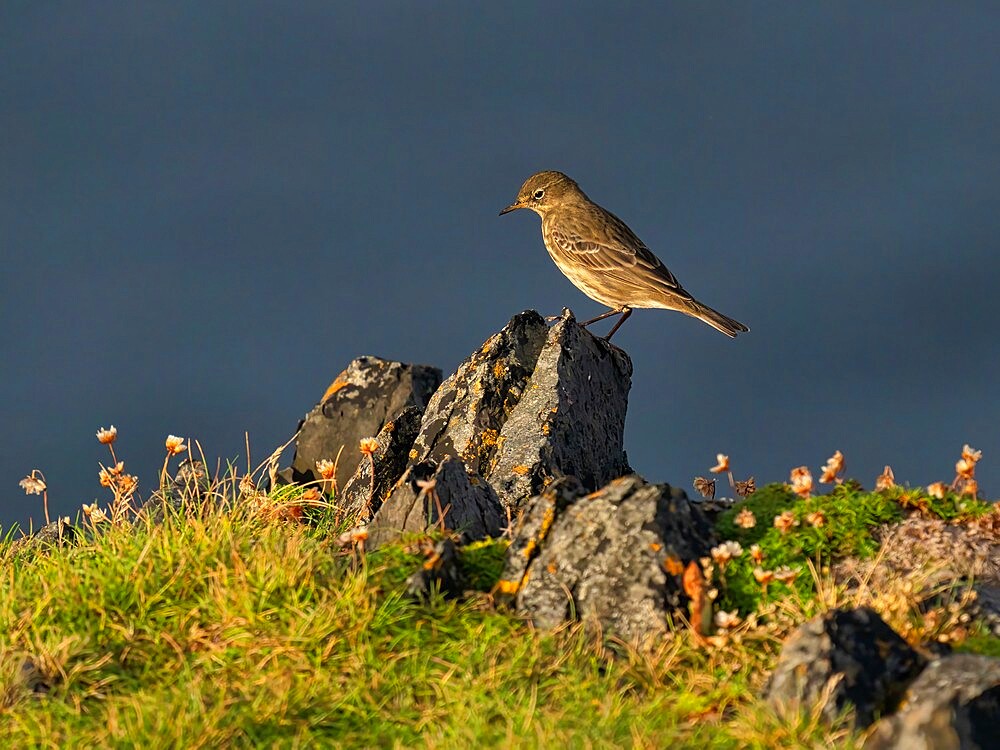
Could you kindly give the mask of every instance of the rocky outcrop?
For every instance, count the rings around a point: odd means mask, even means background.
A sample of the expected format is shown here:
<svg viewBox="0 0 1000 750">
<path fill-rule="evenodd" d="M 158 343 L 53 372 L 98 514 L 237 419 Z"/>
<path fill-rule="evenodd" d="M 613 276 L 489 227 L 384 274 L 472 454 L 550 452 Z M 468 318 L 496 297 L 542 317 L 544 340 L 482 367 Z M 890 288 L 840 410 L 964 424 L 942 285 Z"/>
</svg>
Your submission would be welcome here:
<svg viewBox="0 0 1000 750">
<path fill-rule="evenodd" d="M 419 430 L 422 412 L 416 406 L 408 406 L 383 425 L 376 438 L 379 447 L 372 456 L 372 461 L 363 460 L 359 463 L 355 472 L 340 492 L 337 500 L 339 509 L 348 516 L 366 520 L 380 508 L 384 500 L 406 470 L 410 448 Z"/>
<path fill-rule="evenodd" d="M 441 381 L 441 372 L 438 368 L 400 363 L 370 356 L 355 359 L 330 385 L 319 404 L 310 411 L 301 423 L 292 466 L 280 475 L 285 481 L 310 482 L 318 480 L 314 465 L 320 460 L 335 460 L 340 453 L 336 476 L 337 487 L 344 487 L 358 468 L 362 457 L 357 447 L 361 439 L 375 436 L 407 406 L 423 410 Z"/>
<path fill-rule="evenodd" d="M 211 481 L 203 462 L 196 459 L 185 459 L 179 466 L 174 478 L 162 489 L 156 491 L 141 505 L 137 512 L 137 518 L 160 523 L 168 510 L 198 511 L 208 502 L 213 500 Z"/>
<path fill-rule="evenodd" d="M 832 610 L 800 626 L 785 642 L 779 660 L 765 691 L 767 700 L 779 711 L 807 708 L 820 700 L 824 701 L 821 711 L 825 719 L 832 723 L 844 709 L 852 711 L 855 726 L 860 729 L 868 726 L 877 718 L 895 709 L 909 684 L 926 664 L 926 659 L 914 650 L 870 608 Z"/>
<path fill-rule="evenodd" d="M 68 517 L 64 517 L 51 522 L 41 527 L 33 533 L 11 542 L 11 552 L 22 552 L 29 549 L 42 550 L 74 544 L 83 532 L 81 528 L 73 525 Z"/>
<path fill-rule="evenodd" d="M 369 546 L 376 547 L 397 537 L 404 532 L 419 532 L 435 527 L 458 532 L 465 542 L 500 534 L 506 522 L 504 513 L 495 492 L 481 477 L 469 471 L 462 461 L 456 458 L 446 458 L 441 461 L 425 460 L 410 466 L 373 518 L 369 528 Z"/>
<path fill-rule="evenodd" d="M 956 654 L 933 660 L 905 692 L 902 710 L 879 721 L 864 747 L 868 750 L 984 750 L 1000 747 L 1000 659 L 970 654 Z"/>
<path fill-rule="evenodd" d="M 682 492 L 667 485 L 651 485 L 635 475 L 618 479 L 590 495 L 574 478 L 555 482 L 528 503 L 508 553 L 499 592 L 511 599 L 517 610 L 529 616 L 540 627 L 551 628 L 574 618 L 597 623 L 605 630 L 637 642 L 666 633 L 668 617 L 680 607 L 683 597 L 679 575 L 686 563 L 709 554 L 713 537 L 706 519 Z"/>
</svg>

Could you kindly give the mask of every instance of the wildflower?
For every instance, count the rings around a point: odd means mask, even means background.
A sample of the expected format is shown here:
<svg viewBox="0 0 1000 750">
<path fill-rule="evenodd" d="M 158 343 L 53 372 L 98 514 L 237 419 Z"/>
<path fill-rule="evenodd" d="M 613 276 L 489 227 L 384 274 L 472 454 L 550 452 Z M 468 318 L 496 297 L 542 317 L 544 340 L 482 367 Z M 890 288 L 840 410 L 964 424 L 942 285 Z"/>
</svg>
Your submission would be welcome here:
<svg viewBox="0 0 1000 750">
<path fill-rule="evenodd" d="M 942 482 L 939 481 L 927 486 L 928 494 L 937 499 L 944 499 L 947 491 L 947 486 Z"/>
<path fill-rule="evenodd" d="M 790 477 L 790 483 L 793 491 L 801 497 L 806 498 L 810 496 L 813 486 L 813 479 L 807 466 L 801 466 L 791 470 Z"/>
<path fill-rule="evenodd" d="M 734 521 L 736 526 L 745 529 L 749 529 L 756 526 L 756 518 L 753 512 L 744 507 L 736 514 Z"/>
<path fill-rule="evenodd" d="M 300 498 L 301 502 L 315 502 L 319 500 L 321 496 L 321 491 L 315 487 L 310 487 L 303 492 Z"/>
<path fill-rule="evenodd" d="M 738 611 L 734 610 L 730 612 L 721 611 L 716 612 L 714 618 L 715 625 L 722 630 L 730 629 L 740 624 L 741 619 L 738 615 Z"/>
<path fill-rule="evenodd" d="M 99 472 L 99 480 L 100 484 L 104 487 L 110 487 L 113 481 L 113 477 L 109 470 L 102 468 Z"/>
<path fill-rule="evenodd" d="M 739 556 L 744 552 L 741 546 L 738 542 L 732 541 L 727 541 L 711 549 L 711 555 L 714 562 L 722 568 L 731 560 Z"/>
<path fill-rule="evenodd" d="M 750 547 L 749 552 L 751 558 L 754 563 L 758 565 L 763 561 L 764 556 L 763 552 L 761 548 L 758 544 L 755 544 Z"/>
<path fill-rule="evenodd" d="M 183 438 L 172 435 L 168 435 L 165 441 L 166 451 L 171 455 L 177 455 L 186 451 L 188 446 L 183 443 Z"/>
<path fill-rule="evenodd" d="M 961 494 L 973 497 L 977 497 L 978 493 L 978 482 L 974 479 L 967 479 L 963 487 Z"/>
<path fill-rule="evenodd" d="M 117 435 L 117 430 L 113 424 L 108 428 L 100 428 L 96 434 L 98 441 L 102 444 L 109 445 L 115 442 Z"/>
<path fill-rule="evenodd" d="M 956 463 L 955 467 L 956 473 L 960 479 L 971 480 L 974 478 L 976 463 L 963 457 Z"/>
<path fill-rule="evenodd" d="M 822 467 L 822 474 L 819 480 L 822 483 L 830 483 L 835 482 L 839 483 L 842 481 L 838 476 L 843 472 L 845 465 L 844 457 L 841 451 L 837 450 L 828 460 L 826 464 Z"/>
<path fill-rule="evenodd" d="M 37 470 L 33 470 L 30 474 L 19 481 L 19 485 L 27 495 L 42 495 L 46 490 L 48 486 Z"/>
<path fill-rule="evenodd" d="M 336 470 L 336 465 L 332 461 L 325 459 L 316 462 L 315 466 L 317 471 L 324 480 L 329 480 L 333 478 Z"/>
<path fill-rule="evenodd" d="M 359 447 L 361 453 L 372 459 L 374 453 L 378 450 L 380 446 L 375 438 L 369 437 L 360 440 Z"/>
<path fill-rule="evenodd" d="M 729 455 L 717 454 L 717 464 L 709 470 L 714 473 L 724 473 L 730 471 Z"/>
<path fill-rule="evenodd" d="M 973 449 L 968 444 L 964 444 L 962 451 L 962 459 L 975 464 L 982 458 L 982 451 Z"/>
<path fill-rule="evenodd" d="M 774 578 L 778 581 L 785 584 L 791 583 L 797 576 L 797 572 L 786 565 L 783 565 L 773 571 Z"/>
<path fill-rule="evenodd" d="M 83 504 L 82 509 L 86 517 L 90 520 L 93 525 L 108 520 L 108 516 L 106 512 L 98 506 L 96 501 L 89 505 Z"/>
<path fill-rule="evenodd" d="M 895 487 L 894 474 L 890 466 L 886 465 L 881 475 L 876 478 L 875 483 L 875 491 L 883 491 Z"/>
<path fill-rule="evenodd" d="M 716 490 L 716 483 L 714 479 L 707 479 L 703 477 L 695 477 L 693 484 L 694 488 L 704 497 L 710 499 L 714 499 Z"/>
<path fill-rule="evenodd" d="M 774 527 L 778 529 L 781 534 L 787 534 L 792 528 L 798 524 L 791 511 L 784 511 L 784 512 L 774 517 L 773 522 Z"/>
<path fill-rule="evenodd" d="M 818 528 L 824 526 L 826 522 L 826 518 L 822 511 L 815 511 L 809 513 L 805 516 L 805 520 L 812 526 Z"/>
<path fill-rule="evenodd" d="M 773 580 L 775 576 L 774 570 L 764 570 L 762 567 L 758 566 L 753 570 L 753 574 L 756 581 L 763 586 L 765 586 Z"/>
<path fill-rule="evenodd" d="M 364 542 L 368 537 L 368 530 L 366 525 L 362 525 L 343 532 L 338 539 L 338 543 L 342 546 L 346 546 L 352 544 Z"/>
<path fill-rule="evenodd" d="M 741 497 L 746 497 L 756 491 L 755 480 L 752 476 L 744 481 L 736 481 L 734 488 L 736 493 Z"/>
</svg>

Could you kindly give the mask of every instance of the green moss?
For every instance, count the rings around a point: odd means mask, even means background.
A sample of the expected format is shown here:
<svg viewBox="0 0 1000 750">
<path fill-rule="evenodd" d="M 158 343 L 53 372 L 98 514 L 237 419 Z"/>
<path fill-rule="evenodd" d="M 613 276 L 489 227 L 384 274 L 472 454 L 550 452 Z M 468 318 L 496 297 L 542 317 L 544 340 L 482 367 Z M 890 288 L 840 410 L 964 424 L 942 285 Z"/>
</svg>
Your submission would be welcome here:
<svg viewBox="0 0 1000 750">
<path fill-rule="evenodd" d="M 956 646 L 954 650 L 958 652 L 973 653 L 1000 658 L 1000 637 L 988 632 L 981 632 L 971 636 Z"/>
<path fill-rule="evenodd" d="M 504 565 L 504 559 L 509 542 L 504 540 L 491 539 L 470 544 L 462 547 L 459 552 L 462 570 L 467 577 L 467 584 L 470 589 L 485 592 L 490 591 L 500 579 Z"/>
</svg>

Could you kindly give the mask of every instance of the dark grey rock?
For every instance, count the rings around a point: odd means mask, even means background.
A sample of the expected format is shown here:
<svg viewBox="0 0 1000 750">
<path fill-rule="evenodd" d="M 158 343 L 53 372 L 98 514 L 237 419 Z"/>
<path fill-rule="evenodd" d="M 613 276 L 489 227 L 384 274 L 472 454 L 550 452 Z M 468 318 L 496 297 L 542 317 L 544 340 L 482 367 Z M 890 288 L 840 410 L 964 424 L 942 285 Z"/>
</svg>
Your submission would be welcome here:
<svg viewBox="0 0 1000 750">
<path fill-rule="evenodd" d="M 137 518 L 157 522 L 161 521 L 168 510 L 192 512 L 197 512 L 203 509 L 206 503 L 214 502 L 216 498 L 212 490 L 212 482 L 202 461 L 195 459 L 186 459 L 179 465 L 177 473 L 167 487 L 153 493 L 138 509 Z"/>
<path fill-rule="evenodd" d="M 464 576 L 461 569 L 457 546 L 452 539 L 444 539 L 430 546 L 424 551 L 426 559 L 419 569 L 407 579 L 407 593 L 417 599 L 426 600 L 436 591 L 453 598 L 461 596 L 464 589 Z"/>
<path fill-rule="evenodd" d="M 40 550 L 71 545 L 77 541 L 81 533 L 81 529 L 73 525 L 68 518 L 60 518 L 41 527 L 36 531 L 12 542 L 11 547 L 12 551 L 19 552 L 31 549 Z"/>
<path fill-rule="evenodd" d="M 528 502 L 507 556 L 507 562 L 498 590 L 513 598 L 517 610 L 529 616 L 540 627 L 551 628 L 574 618 L 599 623 L 603 629 L 637 642 L 664 634 L 668 619 L 683 603 L 680 578 L 666 571 L 708 554 L 713 540 L 710 525 L 683 492 L 666 485 L 650 485 L 636 475 L 616 479 L 597 492 L 584 495 L 580 484 L 571 479 L 557 481 Z"/>
<path fill-rule="evenodd" d="M 406 470 L 411 447 L 420 427 L 422 411 L 415 406 L 408 406 L 384 424 L 376 439 L 380 447 L 373 455 L 371 462 L 366 459 L 359 463 L 354 474 L 342 488 L 336 500 L 339 510 L 349 517 L 358 515 L 360 521 L 366 520 L 380 508 L 385 498 Z M 372 469 L 374 465 L 374 484 L 372 480 Z"/>
<path fill-rule="evenodd" d="M 826 720 L 832 722 L 846 709 L 852 711 L 855 728 L 868 727 L 875 719 L 894 710 L 907 687 L 925 665 L 927 660 L 913 649 L 870 608 L 834 610 L 819 616 L 800 626 L 785 642 L 777 665 L 765 690 L 766 699 L 778 710 L 806 708 L 825 697 L 822 713 Z"/>
<path fill-rule="evenodd" d="M 472 473 L 482 474 L 490 465 L 497 448 L 501 428 L 521 398 L 526 384 L 533 371 L 548 331 L 545 322 L 536 311 L 526 311 L 514 316 L 503 329 L 489 338 L 481 348 L 468 357 L 450 377 L 438 388 L 427 407 L 420 432 L 414 444 L 411 463 L 429 460 L 440 461 L 449 457 L 460 458 Z"/>
<path fill-rule="evenodd" d="M 423 461 L 409 467 L 369 524 L 369 545 L 373 548 L 398 537 L 405 532 L 421 532 L 438 526 L 461 533 L 463 541 L 471 541 L 499 535 L 505 522 L 505 515 L 493 489 L 479 476 L 468 471 L 461 459 L 447 458 L 440 462 Z M 434 486 L 421 485 L 430 481 Z"/>
<path fill-rule="evenodd" d="M 320 460 L 335 460 L 342 447 L 336 477 L 338 487 L 344 487 L 356 470 L 362 458 L 358 448 L 361 439 L 376 436 L 388 421 L 408 405 L 423 410 L 441 381 L 441 371 L 434 367 L 406 364 L 369 356 L 355 359 L 332 383 L 317 406 L 309 412 L 301 423 L 291 470 L 283 472 L 283 479 L 301 483 L 316 481 L 315 463 Z"/>
<path fill-rule="evenodd" d="M 563 315 L 548 332 L 522 396 L 511 411 L 498 436 L 495 454 L 484 474 L 506 507 L 516 508 L 538 493 L 553 479 L 563 476 L 575 476 L 587 490 L 594 490 L 621 476 L 631 473 L 623 448 L 623 436 L 632 370 L 631 360 L 623 351 L 579 326 L 569 310 L 564 310 Z"/>
<path fill-rule="evenodd" d="M 994 750 L 1000 746 L 1000 659 L 973 654 L 956 654 L 932 661 L 906 691 L 902 708 L 895 714 L 880 720 L 864 746 L 868 750 Z"/>
</svg>

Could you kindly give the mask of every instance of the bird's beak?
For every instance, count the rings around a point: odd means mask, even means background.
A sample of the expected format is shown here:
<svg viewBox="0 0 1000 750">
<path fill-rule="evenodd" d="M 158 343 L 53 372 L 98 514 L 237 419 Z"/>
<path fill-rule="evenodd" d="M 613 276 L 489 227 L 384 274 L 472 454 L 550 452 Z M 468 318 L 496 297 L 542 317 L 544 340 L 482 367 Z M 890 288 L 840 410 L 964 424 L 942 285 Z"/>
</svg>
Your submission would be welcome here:
<svg viewBox="0 0 1000 750">
<path fill-rule="evenodd" d="M 503 215 L 513 211 L 525 207 L 521 203 L 516 202 L 503 209 L 499 213 L 499 215 Z"/>
</svg>

